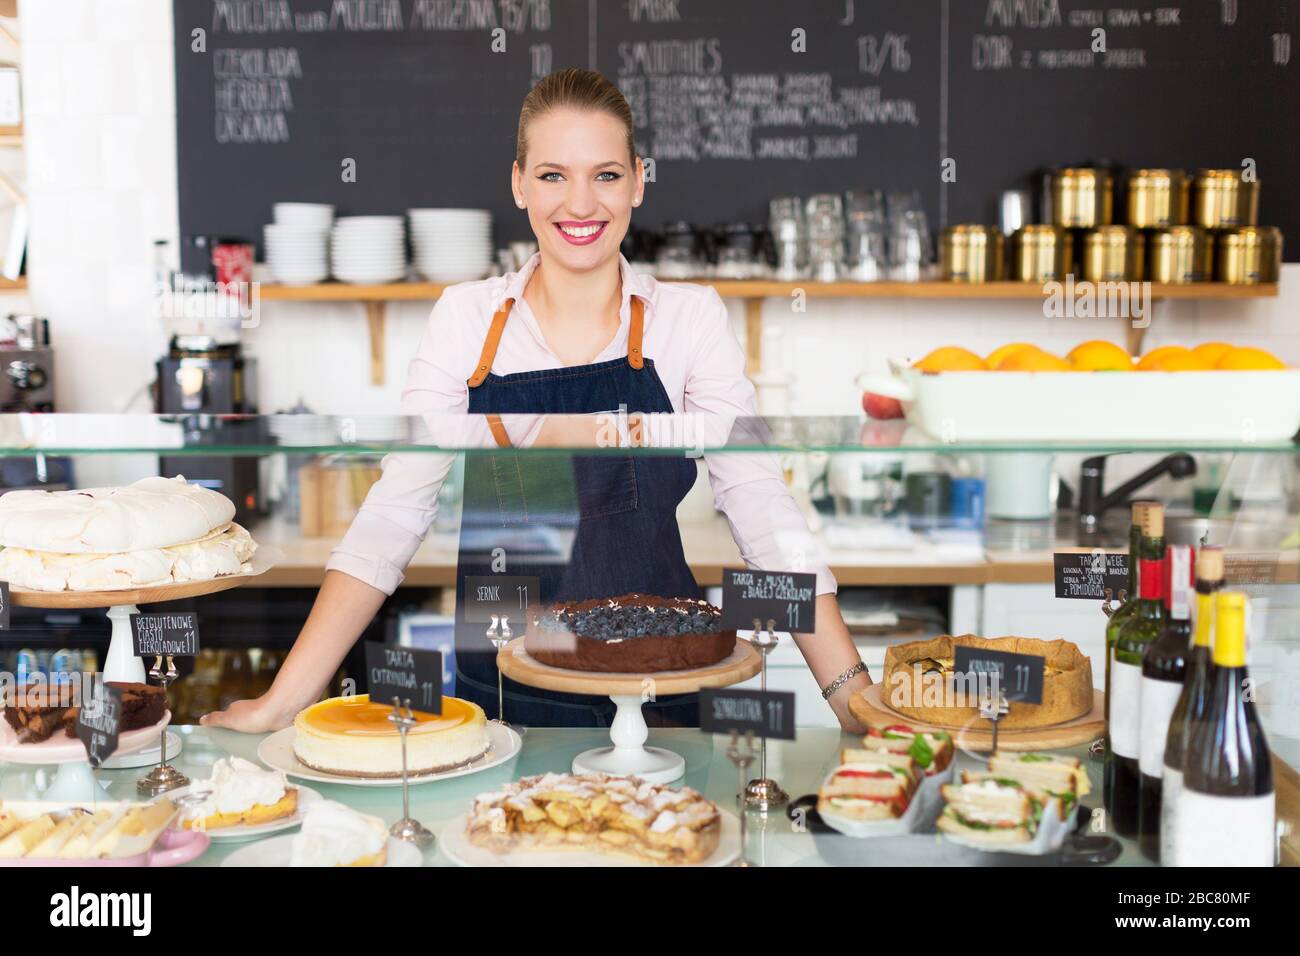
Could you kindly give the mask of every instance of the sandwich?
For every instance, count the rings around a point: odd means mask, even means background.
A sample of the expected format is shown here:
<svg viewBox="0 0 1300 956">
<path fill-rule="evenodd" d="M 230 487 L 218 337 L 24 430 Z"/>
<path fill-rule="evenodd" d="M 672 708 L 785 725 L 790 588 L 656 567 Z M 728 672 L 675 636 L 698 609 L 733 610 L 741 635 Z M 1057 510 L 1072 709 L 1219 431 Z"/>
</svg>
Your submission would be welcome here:
<svg viewBox="0 0 1300 956">
<path fill-rule="evenodd" d="M 962 778 L 965 783 L 991 779 L 1008 782 L 1022 787 L 1041 803 L 1046 804 L 1052 797 L 1058 800 L 1061 820 L 1067 819 L 1077 806 L 1081 797 L 1089 792 L 1087 773 L 1079 759 L 1051 755 L 1030 753 L 1026 754 L 995 754 L 990 758 L 987 771 L 963 772 Z"/>
<path fill-rule="evenodd" d="M 911 778 L 913 789 L 921 782 L 922 770 L 908 753 L 897 753 L 881 750 L 842 748 L 840 756 L 841 766 L 856 765 L 868 765 L 902 769 Z"/>
<path fill-rule="evenodd" d="M 938 829 L 981 843 L 998 844 L 1028 843 L 1034 838 L 1042 812 L 1042 804 L 1027 790 L 1011 781 L 987 779 L 967 783 L 945 785 L 940 789 L 946 805 L 937 822 Z"/>
<path fill-rule="evenodd" d="M 906 725 L 898 724 L 878 730 L 873 728 L 861 742 L 864 749 L 906 754 L 910 755 L 925 776 L 929 776 L 941 773 L 949 766 L 953 758 L 954 750 L 951 736 L 944 731 L 918 731 Z"/>
<path fill-rule="evenodd" d="M 867 752 L 845 751 L 846 755 L 854 755 L 856 759 L 841 764 L 819 791 L 818 811 L 860 821 L 897 819 L 905 813 L 917 784 L 917 775 L 910 759 L 899 760 L 898 755 L 878 754 Z"/>
</svg>

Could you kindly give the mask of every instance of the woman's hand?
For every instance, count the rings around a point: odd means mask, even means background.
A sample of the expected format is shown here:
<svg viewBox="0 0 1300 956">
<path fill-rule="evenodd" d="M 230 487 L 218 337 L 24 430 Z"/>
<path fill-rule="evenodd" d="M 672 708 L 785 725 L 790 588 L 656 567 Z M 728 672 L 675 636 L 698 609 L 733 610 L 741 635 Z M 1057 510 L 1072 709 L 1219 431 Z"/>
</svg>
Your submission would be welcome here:
<svg viewBox="0 0 1300 956">
<path fill-rule="evenodd" d="M 257 698 L 235 701 L 224 710 L 216 711 L 201 717 L 199 723 L 206 727 L 218 727 L 244 733 L 264 733 L 278 730 L 291 725 L 298 710 L 286 710 L 266 695 Z"/>
</svg>

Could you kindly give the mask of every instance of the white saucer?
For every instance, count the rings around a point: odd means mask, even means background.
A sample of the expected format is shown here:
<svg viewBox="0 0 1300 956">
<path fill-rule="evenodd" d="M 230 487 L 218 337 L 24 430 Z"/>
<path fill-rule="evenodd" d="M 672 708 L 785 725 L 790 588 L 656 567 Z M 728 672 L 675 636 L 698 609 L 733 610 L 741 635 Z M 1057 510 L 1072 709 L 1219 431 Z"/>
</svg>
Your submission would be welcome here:
<svg viewBox="0 0 1300 956">
<path fill-rule="evenodd" d="M 477 867 L 582 867 L 591 868 L 660 866 L 649 861 L 595 850 L 523 850 L 500 854 L 469 842 L 467 831 L 468 812 L 453 818 L 439 831 L 437 843 L 448 860 L 458 865 Z M 739 857 L 741 848 L 740 822 L 736 814 L 720 809 L 721 827 L 719 843 L 714 853 L 699 864 L 681 864 L 690 867 L 720 867 L 729 865 Z"/>
<path fill-rule="evenodd" d="M 295 728 L 290 726 L 263 738 L 258 747 L 257 756 L 267 766 L 297 778 L 316 782 L 371 787 L 400 787 L 402 782 L 400 777 L 356 777 L 328 773 L 310 768 L 299 762 L 293 750 Z M 409 777 L 411 785 L 429 783 L 476 773 L 501 765 L 514 758 L 522 747 L 520 735 L 512 729 L 490 720 L 487 724 L 491 745 L 487 753 L 469 765 L 445 772 Z"/>
<path fill-rule="evenodd" d="M 48 765 L 84 762 L 88 759 L 85 748 L 80 738 L 68 738 L 61 729 L 48 739 L 39 743 L 19 744 L 15 733 L 7 723 L 0 723 L 0 761 L 30 765 Z M 133 752 L 154 745 L 155 754 L 162 730 L 170 722 L 171 714 L 168 709 L 160 721 L 152 726 L 120 733 L 114 757 Z"/>
<path fill-rule="evenodd" d="M 317 791 L 300 784 L 293 784 L 298 791 L 297 810 L 293 815 L 258 825 L 240 825 L 208 829 L 204 831 L 213 842 L 240 842 L 264 837 L 274 833 L 298 827 L 302 822 L 305 810 L 314 803 L 324 799 Z M 163 795 L 174 800 L 189 793 L 193 787 L 185 787 Z"/>
<path fill-rule="evenodd" d="M 291 858 L 293 835 L 285 835 L 264 840 L 242 847 L 232 853 L 221 862 L 221 867 L 289 867 Z M 391 837 L 387 841 L 387 854 L 386 867 L 418 867 L 424 865 L 421 851 L 412 845 Z"/>
</svg>

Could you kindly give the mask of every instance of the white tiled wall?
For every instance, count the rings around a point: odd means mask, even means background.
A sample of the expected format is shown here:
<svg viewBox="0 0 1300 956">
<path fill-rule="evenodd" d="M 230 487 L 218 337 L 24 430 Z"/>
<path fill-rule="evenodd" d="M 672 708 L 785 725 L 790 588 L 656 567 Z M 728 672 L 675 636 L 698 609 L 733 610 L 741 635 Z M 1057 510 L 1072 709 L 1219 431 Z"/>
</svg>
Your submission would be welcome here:
<svg viewBox="0 0 1300 956">
<path fill-rule="evenodd" d="M 62 411 L 121 411 L 152 377 L 152 363 L 165 346 L 165 333 L 151 306 L 152 240 L 167 237 L 177 249 L 175 119 L 170 0 L 29 0 L 21 5 L 28 177 L 31 209 L 30 294 L 32 306 L 50 317 L 57 352 L 58 403 Z M 982 352 L 1007 341 L 1028 339 L 1061 351 L 1088 337 L 1123 338 L 1123 327 L 1118 319 L 1045 319 L 1037 302 L 813 300 L 800 315 L 779 299 L 765 304 L 769 367 L 793 375 L 797 411 L 808 414 L 853 413 L 861 408 L 853 377 L 897 355 L 916 357 L 938 344 L 963 344 Z M 413 354 L 430 303 L 398 303 L 389 307 L 386 386 L 369 385 L 369 349 L 362 307 L 354 304 L 264 303 L 261 327 L 247 335 L 247 346 L 259 357 L 262 409 L 272 411 L 302 400 L 319 412 L 381 413 L 396 410 L 408 357 Z M 1165 303 L 1147 334 L 1151 343 L 1222 338 L 1268 346 L 1290 363 L 1300 364 L 1300 265 L 1291 265 L 1283 277 L 1284 298 L 1241 303 Z M 105 460 L 100 481 L 126 480 L 139 465 Z M 737 334 L 743 337 L 742 305 L 731 302 Z"/>
</svg>

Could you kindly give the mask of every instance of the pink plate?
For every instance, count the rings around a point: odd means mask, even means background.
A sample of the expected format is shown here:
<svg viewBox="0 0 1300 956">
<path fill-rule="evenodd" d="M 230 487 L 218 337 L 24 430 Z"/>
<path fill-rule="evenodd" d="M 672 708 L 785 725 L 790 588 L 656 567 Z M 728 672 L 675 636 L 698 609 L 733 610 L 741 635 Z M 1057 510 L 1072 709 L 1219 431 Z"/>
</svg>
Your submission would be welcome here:
<svg viewBox="0 0 1300 956">
<path fill-rule="evenodd" d="M 48 739 L 39 743 L 18 743 L 15 732 L 6 722 L 0 721 L 0 760 L 15 764 L 42 765 L 73 763 L 86 760 L 86 750 L 80 739 L 67 737 L 61 729 Z M 169 723 L 171 716 L 169 709 L 157 724 L 150 727 L 120 733 L 116 755 L 140 750 L 159 741 L 161 732 Z"/>
<path fill-rule="evenodd" d="M 146 852 L 127 857 L 100 859 L 23 858 L 11 859 L 0 859 L 0 866 L 69 867 L 169 867 L 187 863 L 199 857 L 209 847 L 210 839 L 206 833 L 195 831 L 167 829 L 161 835 L 153 847 Z"/>
</svg>

